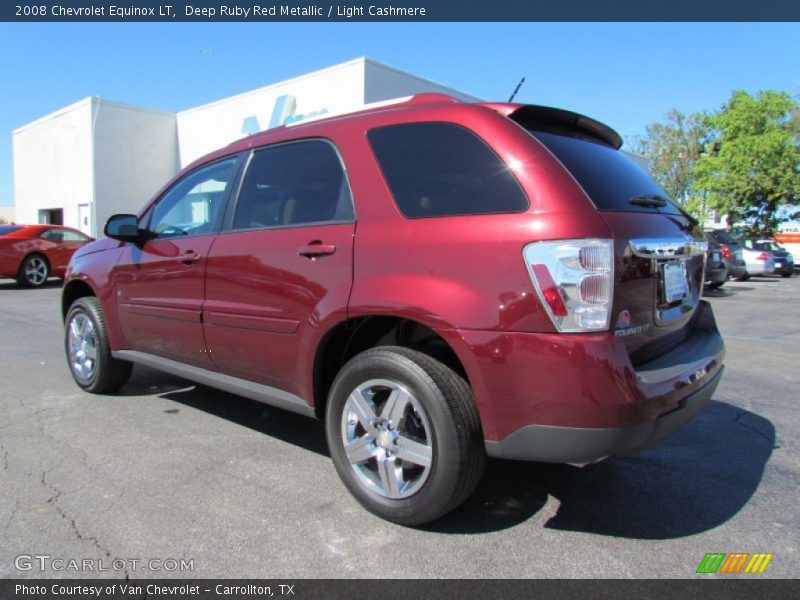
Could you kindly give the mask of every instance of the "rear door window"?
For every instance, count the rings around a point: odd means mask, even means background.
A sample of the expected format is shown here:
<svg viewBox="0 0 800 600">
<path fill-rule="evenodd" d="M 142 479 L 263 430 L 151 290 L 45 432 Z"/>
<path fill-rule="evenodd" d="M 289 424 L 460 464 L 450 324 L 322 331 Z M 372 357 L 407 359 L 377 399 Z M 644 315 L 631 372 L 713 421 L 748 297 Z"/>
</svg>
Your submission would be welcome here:
<svg viewBox="0 0 800 600">
<path fill-rule="evenodd" d="M 450 123 L 429 122 L 396 125 L 373 129 L 368 134 L 369 141 L 398 207 L 404 216 L 411 218 L 522 212 L 528 209 L 528 199 L 506 164 L 475 134 L 462 127 Z"/>
<path fill-rule="evenodd" d="M 594 204 L 597 209 L 607 211 L 660 212 L 671 214 L 681 214 L 680 210 L 675 206 L 669 196 L 647 171 L 638 165 L 625 153 L 603 144 L 562 135 L 537 131 L 529 132 L 548 149 L 572 175 Z M 657 197 L 667 201 L 666 206 L 655 208 L 629 203 L 632 198 Z"/>
<path fill-rule="evenodd" d="M 355 218 L 349 185 L 340 158 L 331 143 L 321 140 L 305 140 L 282 144 L 256 151 L 253 155 L 243 179 L 234 217 L 233 229 L 273 228 L 317 224 L 352 222 Z"/>
</svg>

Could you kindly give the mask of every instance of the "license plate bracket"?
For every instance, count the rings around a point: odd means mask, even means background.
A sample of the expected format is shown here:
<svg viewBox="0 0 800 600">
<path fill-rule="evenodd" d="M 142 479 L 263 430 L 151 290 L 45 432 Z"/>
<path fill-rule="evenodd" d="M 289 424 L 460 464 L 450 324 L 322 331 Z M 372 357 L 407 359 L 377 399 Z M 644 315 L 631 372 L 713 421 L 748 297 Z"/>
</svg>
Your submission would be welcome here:
<svg viewBox="0 0 800 600">
<path fill-rule="evenodd" d="M 670 304 L 684 300 L 688 295 L 688 284 L 686 274 L 686 268 L 683 261 L 671 261 L 662 265 L 662 281 L 663 299 L 665 303 Z"/>
</svg>

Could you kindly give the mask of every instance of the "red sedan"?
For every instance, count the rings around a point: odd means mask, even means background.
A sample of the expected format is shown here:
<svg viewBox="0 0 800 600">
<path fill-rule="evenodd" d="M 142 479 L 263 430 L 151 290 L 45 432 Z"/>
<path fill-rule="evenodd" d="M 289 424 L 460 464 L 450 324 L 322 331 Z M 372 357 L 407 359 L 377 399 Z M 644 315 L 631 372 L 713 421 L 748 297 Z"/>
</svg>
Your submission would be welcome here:
<svg viewBox="0 0 800 600">
<path fill-rule="evenodd" d="M 56 225 L 10 225 L 2 224 L 0 228 L 0 277 L 16 278 L 19 284 L 28 287 L 38 287 L 45 283 L 49 277 L 64 277 L 71 256 L 79 248 L 93 240 L 78 230 Z"/>
</svg>

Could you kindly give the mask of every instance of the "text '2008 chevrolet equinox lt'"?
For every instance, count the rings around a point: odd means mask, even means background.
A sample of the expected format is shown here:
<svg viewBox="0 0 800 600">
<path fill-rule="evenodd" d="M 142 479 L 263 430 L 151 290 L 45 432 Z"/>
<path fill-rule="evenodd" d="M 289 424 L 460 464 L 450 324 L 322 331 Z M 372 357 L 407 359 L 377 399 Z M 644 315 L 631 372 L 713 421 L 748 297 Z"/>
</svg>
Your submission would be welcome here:
<svg viewBox="0 0 800 600">
<path fill-rule="evenodd" d="M 721 378 L 724 349 L 710 304 L 701 299 L 705 253 L 703 233 L 620 148 L 620 135 L 595 120 L 565 110 L 507 103 L 469 105 L 441 95 L 420 95 L 394 103 L 252 135 L 194 162 L 175 177 L 138 215 L 115 215 L 106 224 L 105 237 L 79 250 L 72 259 L 63 293 L 66 354 L 77 385 L 93 393 L 113 392 L 127 382 L 134 362 L 325 421 L 330 454 L 344 485 L 369 511 L 399 524 L 418 525 L 437 519 L 463 502 L 479 482 L 486 457 L 581 464 L 641 451 L 684 425 L 707 403 Z"/>
</svg>

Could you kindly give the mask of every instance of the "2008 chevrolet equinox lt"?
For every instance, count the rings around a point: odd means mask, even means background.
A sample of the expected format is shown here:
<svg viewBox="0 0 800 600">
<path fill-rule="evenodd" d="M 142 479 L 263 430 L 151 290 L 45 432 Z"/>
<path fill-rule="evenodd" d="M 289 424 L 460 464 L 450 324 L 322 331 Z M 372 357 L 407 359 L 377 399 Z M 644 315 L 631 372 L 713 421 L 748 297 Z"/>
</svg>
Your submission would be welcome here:
<svg viewBox="0 0 800 600">
<path fill-rule="evenodd" d="M 105 237 L 79 250 L 72 259 L 63 292 L 66 355 L 75 382 L 89 392 L 108 393 L 124 385 L 135 362 L 324 421 L 331 456 L 344 485 L 370 512 L 403 525 L 419 525 L 440 517 L 466 500 L 480 479 L 486 457 L 581 464 L 641 451 L 685 424 L 709 401 L 721 377 L 724 348 L 710 304 L 701 299 L 705 253 L 702 230 L 620 149 L 620 135 L 597 121 L 565 110 L 507 103 L 465 104 L 445 96 L 426 94 L 344 115 L 271 130 L 246 137 L 187 166 L 136 215 L 114 215 L 105 226 Z"/>
</svg>

